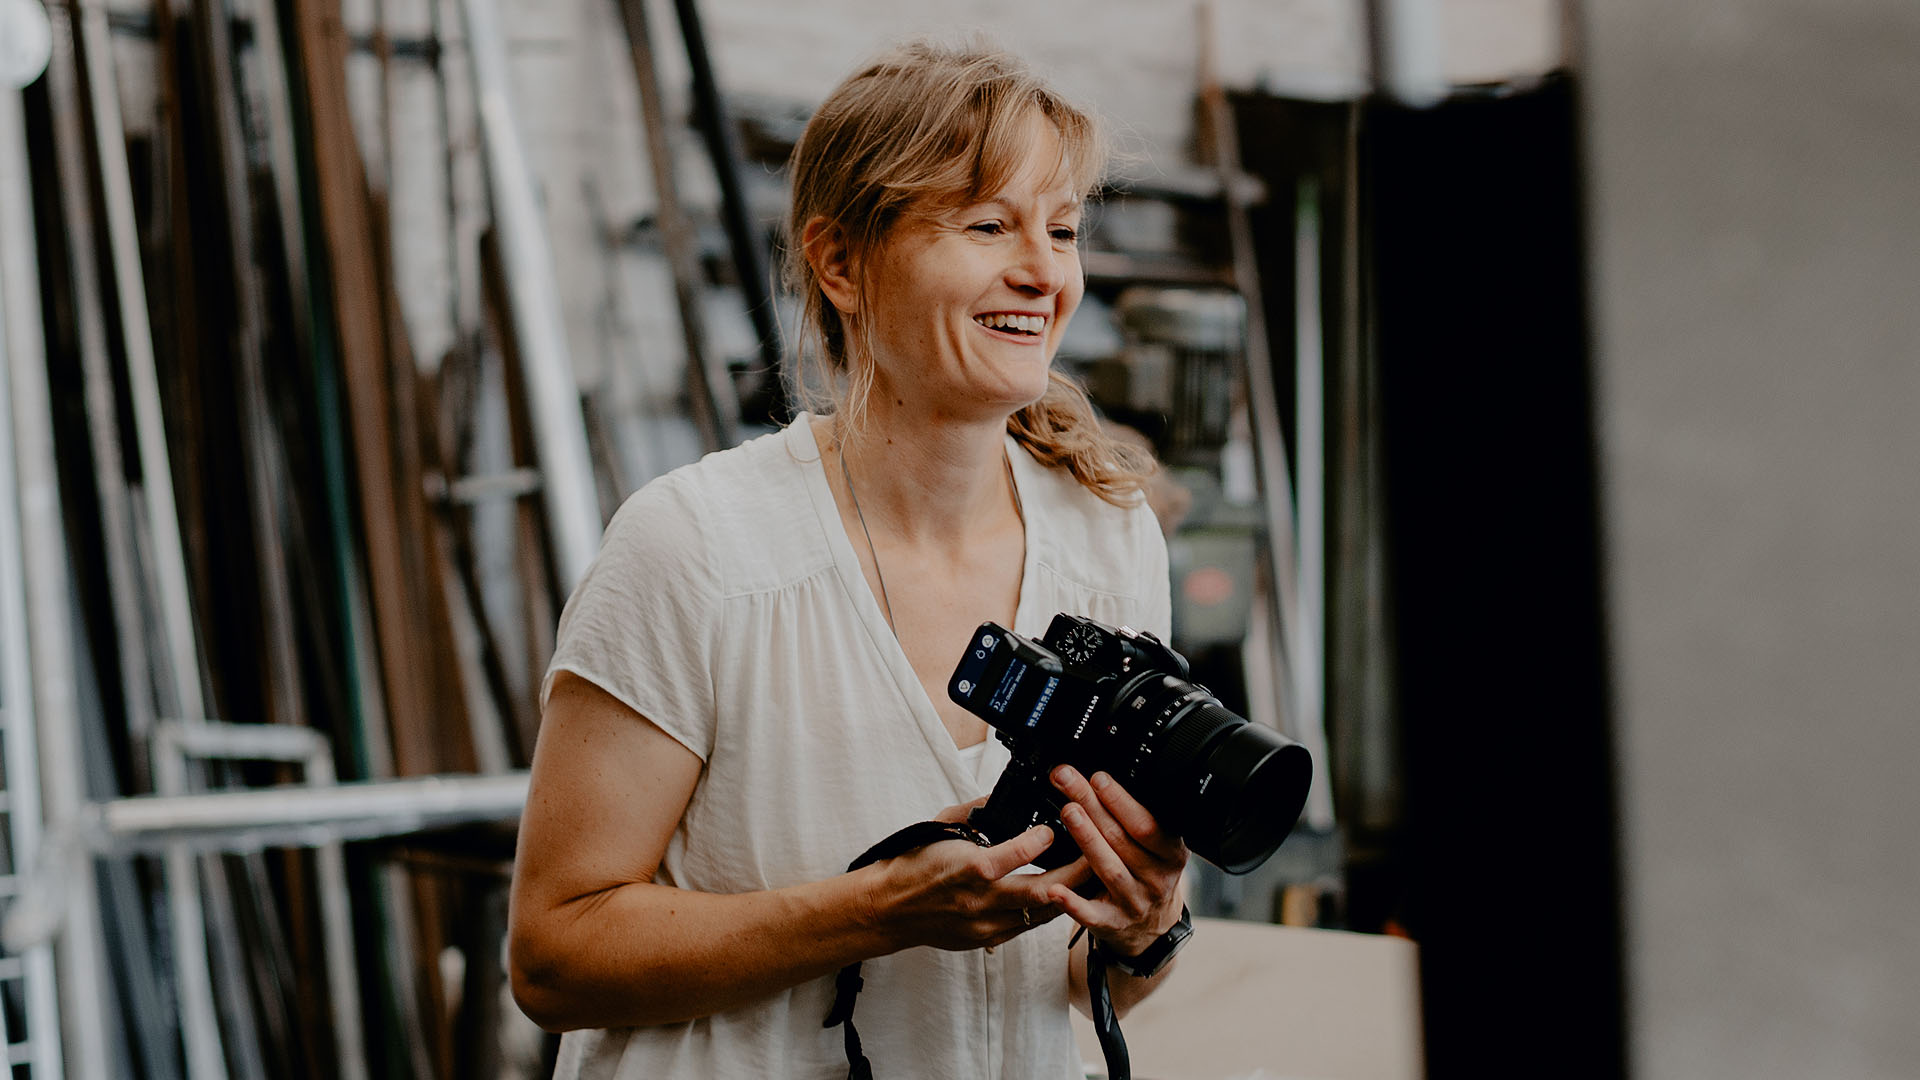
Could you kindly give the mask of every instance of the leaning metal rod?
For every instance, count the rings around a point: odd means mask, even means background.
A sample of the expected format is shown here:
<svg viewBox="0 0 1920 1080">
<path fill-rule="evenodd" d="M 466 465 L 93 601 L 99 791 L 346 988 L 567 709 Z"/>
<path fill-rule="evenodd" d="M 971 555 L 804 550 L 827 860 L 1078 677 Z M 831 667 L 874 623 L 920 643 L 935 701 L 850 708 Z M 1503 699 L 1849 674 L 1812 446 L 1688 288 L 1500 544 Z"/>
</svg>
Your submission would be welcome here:
<svg viewBox="0 0 1920 1080">
<path fill-rule="evenodd" d="M 82 95 L 81 66 L 89 60 L 76 28 L 82 13 L 70 6 L 55 23 L 56 48 L 48 85 L 54 121 L 55 161 L 62 188 L 63 215 L 69 236 L 69 275 L 84 385 L 88 435 L 92 453 L 125 716 L 142 774 L 147 766 L 146 742 L 153 728 L 155 682 L 145 614 L 146 575 L 140 573 L 131 493 L 124 469 L 101 276 L 107 271 L 96 263 L 95 179 L 89 166 L 84 118 L 90 114 Z M 206 925 L 189 857 L 168 855 L 167 883 L 176 970 L 181 976 L 182 1030 L 191 1077 L 223 1080 L 225 1073 L 209 982 L 191 977 L 205 971 Z"/>
<path fill-rule="evenodd" d="M 45 375 L 35 267 L 31 255 L 31 222 L 23 141 L 19 137 L 19 97 L 13 89 L 0 86 L 0 456 L 0 609 L 0 637 L 4 637 L 4 671 L 0 671 L 0 701 L 5 707 L 3 739 L 13 875 L 36 863 L 42 839 L 41 763 L 33 663 L 35 657 L 30 548 L 45 543 L 50 509 L 52 452 L 44 413 L 19 427 L 33 435 L 16 439 L 14 382 L 27 380 L 10 369 L 16 357 L 22 367 L 38 366 L 42 385 Z M 43 944 L 23 951 L 25 1040 L 33 1047 L 33 1076 L 62 1074 L 60 1022 L 53 949 Z M 92 934 L 92 927 L 82 924 L 75 933 Z"/>
<path fill-rule="evenodd" d="M 1282 659 L 1280 698 L 1291 706 L 1294 669 L 1306 661 L 1298 620 L 1293 481 L 1283 436 L 1256 257 L 1253 248 L 1233 118 L 1213 66 L 1214 32 L 1212 4 L 1201 5 L 1202 84 L 1200 95 L 1213 139 L 1215 166 L 1221 180 L 1231 246 L 1234 281 L 1246 304 L 1246 343 L 1243 370 L 1253 431 L 1254 457 L 1261 484 L 1268 539 L 1265 551 L 1272 580 Z M 1298 736 L 1300 725 L 1290 706 L 1281 726 Z"/>
<path fill-rule="evenodd" d="M 231 341 L 239 376 L 238 398 L 253 551 L 260 564 L 260 608 L 266 627 L 265 644 L 271 715 L 283 723 L 304 723 L 301 671 L 296 653 L 291 584 L 284 548 L 282 522 L 288 497 L 283 449 L 277 442 L 266 377 L 267 306 L 254 259 L 257 248 L 241 102 L 228 9 L 223 0 L 192 0 L 194 39 L 206 100 L 213 160 L 226 211 L 227 257 L 237 294 L 234 300 L 236 323 Z M 220 888 L 204 892 L 201 877 L 182 846 L 166 852 L 170 920 L 179 941 L 203 941 L 208 925 L 222 942 L 237 938 L 230 896 Z M 182 993 L 192 1077 L 226 1075 L 219 1026 L 205 1022 L 214 1002 Z M 258 1067 L 260 1053 L 255 1025 L 244 1019 L 232 1026 L 232 1046 L 243 1073 Z M 186 978 L 189 965 L 205 965 L 209 957 L 204 947 L 176 949 L 175 961 Z M 244 987 L 244 976 L 233 968 L 232 950 L 217 954 L 234 986 Z M 229 1007 L 249 1017 L 253 1002 L 244 991 L 228 996 Z"/>
<path fill-rule="evenodd" d="M 616 0 L 627 36 L 642 110 L 642 124 L 655 191 L 657 223 L 674 284 L 686 350 L 687 389 L 694 420 L 708 451 L 722 449 L 734 443 L 739 410 L 723 371 L 712 365 L 700 299 L 702 277 L 693 230 L 679 199 L 672 139 L 644 0 Z"/>
<path fill-rule="evenodd" d="M 24 600 L 30 629 L 31 715 L 35 718 L 45 815 L 51 831 L 76 822 L 85 806 L 86 784 L 80 728 L 67 552 L 55 464 L 51 401 L 44 348 L 23 111 L 19 93 L 0 88 L 0 309 L 3 313 L 13 458 L 19 503 Z M 29 989 L 33 1038 L 57 1054 L 64 1043 L 70 1075 L 88 1078 L 109 1076 L 107 1025 L 110 1003 L 93 859 L 75 858 L 67 869 L 72 891 L 63 908 L 68 927 L 55 944 L 58 1012 L 42 990 Z M 49 1075 L 62 1075 L 57 1063 Z"/>
<path fill-rule="evenodd" d="M 156 565 L 154 585 L 165 639 L 158 644 L 171 675 L 174 705 L 181 720 L 194 721 L 205 717 L 199 655 L 189 598 L 189 587 L 166 439 L 134 205 L 107 14 L 101 0 L 79 0 L 78 41 L 101 182 L 113 280 L 122 327 L 122 341 L 146 511 L 147 537 Z"/>
<path fill-rule="evenodd" d="M 1334 828 L 1334 818 L 1326 738 L 1323 645 L 1326 622 L 1325 573 L 1326 476 L 1325 395 L 1325 346 L 1322 317 L 1320 198 L 1318 180 L 1305 175 L 1300 179 L 1295 208 L 1296 416 L 1298 535 L 1297 625 L 1300 654 L 1291 667 L 1296 738 L 1310 751 L 1314 774 L 1304 812 L 1307 823 L 1323 833 Z"/>
<path fill-rule="evenodd" d="M 515 330 L 519 337 L 529 411 L 536 436 L 555 565 L 565 591 L 579 583 L 596 552 L 602 530 L 577 386 L 567 346 L 553 258 L 512 108 L 506 48 L 496 21 L 495 0 L 463 0 L 495 218 L 504 263 L 510 267 L 508 289 Z"/>
<path fill-rule="evenodd" d="M 67 237 L 69 280 L 82 379 L 88 444 L 91 453 L 123 705 L 140 763 L 144 763 L 144 742 L 153 725 L 153 682 L 145 666 L 148 638 L 142 602 L 146 584 L 139 572 L 129 487 L 125 473 L 103 289 L 94 256 L 98 248 L 80 76 L 81 50 L 70 19 L 54 18 L 54 53 L 46 77 L 54 130 L 55 162 L 61 188 L 61 206 Z"/>
<path fill-rule="evenodd" d="M 781 344 L 764 252 L 755 231 L 741 178 L 741 156 L 736 135 L 717 83 L 698 10 L 697 0 L 675 0 L 674 6 L 688 55 L 696 112 L 720 188 L 722 216 L 741 293 L 758 340 L 761 363 L 779 380 L 784 378 Z"/>
</svg>

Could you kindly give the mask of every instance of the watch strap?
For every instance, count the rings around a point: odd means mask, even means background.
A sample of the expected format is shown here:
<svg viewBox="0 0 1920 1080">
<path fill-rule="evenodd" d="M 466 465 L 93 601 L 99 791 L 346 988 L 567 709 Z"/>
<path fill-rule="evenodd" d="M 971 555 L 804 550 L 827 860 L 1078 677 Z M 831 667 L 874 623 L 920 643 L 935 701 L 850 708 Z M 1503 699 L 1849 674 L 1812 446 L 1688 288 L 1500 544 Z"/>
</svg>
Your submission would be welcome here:
<svg viewBox="0 0 1920 1080">
<path fill-rule="evenodd" d="M 1160 972 L 1186 944 L 1192 936 L 1193 928 L 1189 909 L 1184 903 L 1178 921 L 1135 956 L 1125 956 L 1113 951 L 1096 938 L 1090 942 L 1090 949 L 1097 953 L 1106 964 L 1136 978 L 1150 977 Z"/>
</svg>

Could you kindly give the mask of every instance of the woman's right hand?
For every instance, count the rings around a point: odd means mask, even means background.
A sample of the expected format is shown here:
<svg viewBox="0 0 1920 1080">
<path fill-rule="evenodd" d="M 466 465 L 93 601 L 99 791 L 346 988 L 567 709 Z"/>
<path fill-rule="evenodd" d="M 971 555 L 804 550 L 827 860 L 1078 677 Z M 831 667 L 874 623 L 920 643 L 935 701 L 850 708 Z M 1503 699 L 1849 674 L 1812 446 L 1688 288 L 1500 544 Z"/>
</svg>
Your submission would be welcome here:
<svg viewBox="0 0 1920 1080">
<path fill-rule="evenodd" d="M 1091 875 L 1084 859 L 1044 872 L 1020 872 L 1052 845 L 1052 830 L 1039 826 L 993 847 L 981 847 L 963 840 L 944 840 L 873 865 L 874 879 L 869 892 L 874 918 L 898 938 L 902 947 L 926 945 L 955 952 L 998 945 L 1063 914 L 1049 897 L 1049 889 L 1057 883 L 1073 890 Z M 969 804 L 943 810 L 938 820 L 964 820 Z"/>
</svg>

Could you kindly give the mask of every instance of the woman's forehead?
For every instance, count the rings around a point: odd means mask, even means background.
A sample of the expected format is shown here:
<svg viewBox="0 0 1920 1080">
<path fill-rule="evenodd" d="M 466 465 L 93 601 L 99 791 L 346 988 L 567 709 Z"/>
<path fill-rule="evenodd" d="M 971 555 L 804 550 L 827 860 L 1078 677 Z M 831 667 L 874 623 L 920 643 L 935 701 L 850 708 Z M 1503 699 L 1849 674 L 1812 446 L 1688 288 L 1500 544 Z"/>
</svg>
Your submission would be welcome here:
<svg viewBox="0 0 1920 1080">
<path fill-rule="evenodd" d="M 1082 169 L 1077 168 L 1072 148 L 1053 121 L 1035 109 L 1005 139 L 990 139 L 983 148 L 974 191 L 957 192 L 949 205 L 968 207 L 1000 202 L 1012 209 L 1023 208 L 1034 202 L 1044 203 L 1048 212 L 1078 208 L 1084 197 Z"/>
</svg>

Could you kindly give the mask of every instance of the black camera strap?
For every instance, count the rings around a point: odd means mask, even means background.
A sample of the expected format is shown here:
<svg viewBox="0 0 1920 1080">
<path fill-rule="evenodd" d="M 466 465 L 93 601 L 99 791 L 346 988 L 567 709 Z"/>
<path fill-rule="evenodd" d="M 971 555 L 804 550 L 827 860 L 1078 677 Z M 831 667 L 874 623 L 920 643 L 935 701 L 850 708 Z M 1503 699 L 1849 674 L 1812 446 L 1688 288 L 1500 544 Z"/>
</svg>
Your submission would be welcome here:
<svg viewBox="0 0 1920 1080">
<path fill-rule="evenodd" d="M 1106 1062 L 1108 1080 L 1130 1080 L 1129 1058 L 1112 1003 L 1106 976 L 1106 962 L 1099 949 L 1089 948 L 1087 975 L 1092 1019 Z M 848 872 L 948 839 L 963 839 L 984 847 L 993 843 L 982 831 L 964 823 L 925 821 L 906 826 L 872 846 L 849 864 Z M 873 1080 L 872 1064 L 865 1055 L 853 1021 L 854 1008 L 863 984 L 861 961 L 843 967 L 836 978 L 834 1001 L 822 1027 L 844 1026 L 845 1051 L 850 1065 L 848 1080 Z M 1084 932 L 1083 926 L 1073 940 Z"/>
<path fill-rule="evenodd" d="M 1104 954 L 1090 940 L 1087 952 L 1087 985 L 1091 1018 L 1106 1064 L 1106 1080 L 1131 1080 L 1130 1061 L 1125 1041 L 1119 1026 L 1117 1013 L 1113 1005 L 1107 977 L 1107 961 Z M 1086 932 L 1083 925 L 1075 934 L 1069 946 Z"/>
</svg>

